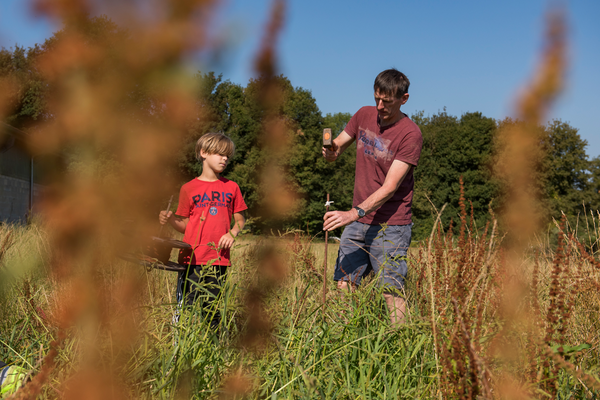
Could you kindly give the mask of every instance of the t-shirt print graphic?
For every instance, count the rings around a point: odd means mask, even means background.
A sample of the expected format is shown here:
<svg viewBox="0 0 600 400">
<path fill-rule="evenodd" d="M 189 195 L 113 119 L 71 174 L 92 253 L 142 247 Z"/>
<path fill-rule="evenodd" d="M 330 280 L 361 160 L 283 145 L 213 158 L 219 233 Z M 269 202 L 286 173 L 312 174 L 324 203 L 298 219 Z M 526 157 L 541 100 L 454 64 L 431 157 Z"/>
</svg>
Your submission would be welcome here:
<svg viewBox="0 0 600 400">
<path fill-rule="evenodd" d="M 382 138 L 375 133 L 367 129 L 367 130 L 360 129 L 359 131 L 357 143 L 357 150 L 363 152 L 366 156 L 374 158 L 374 160 L 379 161 L 391 162 L 394 156 L 393 152 L 389 150 L 391 140 Z"/>
</svg>

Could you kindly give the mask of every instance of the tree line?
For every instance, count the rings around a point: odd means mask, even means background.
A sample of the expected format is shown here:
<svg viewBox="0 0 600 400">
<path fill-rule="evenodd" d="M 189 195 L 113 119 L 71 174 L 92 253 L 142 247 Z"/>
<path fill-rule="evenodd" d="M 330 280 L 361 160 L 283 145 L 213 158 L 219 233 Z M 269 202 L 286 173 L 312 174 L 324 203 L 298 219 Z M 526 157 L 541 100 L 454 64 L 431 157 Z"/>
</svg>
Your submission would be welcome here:
<svg viewBox="0 0 600 400">
<path fill-rule="evenodd" d="M 416 219 L 420 224 L 416 229 L 420 238 L 426 235 L 433 225 L 435 216 L 432 209 L 448 204 L 442 217 L 445 226 L 458 219 L 460 191 L 459 179 L 463 176 L 465 197 L 470 203 L 467 208 L 472 207 L 474 216 L 480 227 L 494 214 L 499 214 L 510 199 L 505 196 L 503 188 L 510 184 L 500 179 L 502 166 L 498 165 L 498 157 L 503 145 L 501 131 L 520 122 L 511 119 L 497 120 L 483 116 L 480 112 L 465 113 L 459 118 L 442 111 L 426 118 L 422 112 L 412 117 L 422 130 L 424 142 L 420 165 L 415 172 L 415 194 L 413 209 Z M 537 136 L 541 146 L 535 180 L 537 186 L 529 189 L 540 199 L 539 211 L 549 224 L 553 218 L 559 219 L 563 213 L 571 219 L 576 219 L 600 208 L 600 157 L 590 158 L 586 152 L 587 141 L 582 139 L 576 128 L 558 119 L 537 127 Z"/>
<path fill-rule="evenodd" d="M 355 147 L 351 146 L 335 163 L 328 163 L 321 157 L 321 140 L 323 128 L 330 128 L 336 133 L 342 132 L 352 113 L 322 114 L 309 90 L 295 86 L 283 75 L 274 78 L 282 96 L 277 113 L 285 123 L 288 145 L 279 165 L 285 172 L 285 184 L 297 197 L 296 206 L 291 208 L 283 220 L 270 221 L 262 211 L 265 206 L 260 178 L 263 168 L 270 156 L 264 145 L 264 110 L 259 101 L 259 93 L 264 77 L 250 80 L 245 86 L 231 82 L 212 72 L 198 72 L 193 78 L 198 107 L 189 124 L 179 154 L 175 155 L 170 175 L 174 189 L 183 182 L 200 174 L 200 165 L 194 157 L 194 146 L 197 139 L 206 132 L 222 132 L 230 136 L 236 145 L 236 151 L 224 175 L 238 183 L 248 206 L 249 228 L 255 233 L 267 232 L 271 229 L 301 229 L 316 235 L 321 231 L 327 192 L 334 202 L 332 209 L 349 209 L 352 204 L 355 162 Z M 520 122 L 507 119 L 498 121 L 476 112 L 466 113 L 459 117 L 448 115 L 445 110 L 427 116 L 424 111 L 411 116 L 423 133 L 423 148 L 420 162 L 415 171 L 415 192 L 413 204 L 414 238 L 419 239 L 428 236 L 436 216 L 435 211 L 447 204 L 442 220 L 445 226 L 458 219 L 460 190 L 459 179 L 463 177 L 465 196 L 479 226 L 511 200 L 502 195 L 504 184 L 494 171 L 501 142 L 498 137 L 501 129 Z M 559 119 L 538 128 L 542 152 L 535 191 L 541 199 L 542 212 L 549 220 L 564 213 L 572 217 L 600 208 L 600 158 L 590 159 L 586 152 L 587 142 L 581 138 L 576 128 Z M 0 50 L 0 88 L 5 94 L 0 116 L 5 122 L 22 129 L 35 129 L 36 124 L 47 122 L 54 117 L 52 107 L 47 101 L 52 90 L 37 69 L 37 60 L 52 49 L 63 37 L 67 26 L 42 44 L 26 49 L 19 47 Z M 90 41 L 108 46 L 116 40 L 131 40 L 125 31 L 104 16 L 88 19 L 85 31 Z M 149 124 L 158 123 L 164 111 L 153 97 L 151 88 L 141 85 L 122 99 L 140 106 L 138 118 L 146 118 Z M 112 68 L 109 59 L 97 68 Z"/>
</svg>

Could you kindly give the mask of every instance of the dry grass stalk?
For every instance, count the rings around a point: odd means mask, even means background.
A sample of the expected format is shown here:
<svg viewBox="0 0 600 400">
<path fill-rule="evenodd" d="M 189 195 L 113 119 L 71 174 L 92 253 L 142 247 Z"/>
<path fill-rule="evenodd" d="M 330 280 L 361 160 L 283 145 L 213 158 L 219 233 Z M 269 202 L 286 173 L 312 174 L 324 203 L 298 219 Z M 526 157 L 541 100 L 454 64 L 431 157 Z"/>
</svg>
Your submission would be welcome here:
<svg viewBox="0 0 600 400">
<path fill-rule="evenodd" d="M 36 12 L 66 22 L 60 38 L 49 44 L 36 66 L 51 89 L 48 101 L 51 118 L 34 129 L 28 144 L 31 154 L 55 159 L 53 165 L 68 164 L 63 148 L 77 149 L 78 162 L 74 168 L 52 171 L 42 209 L 44 224 L 50 233 L 51 263 L 57 291 L 50 296 L 57 298 L 54 314 L 56 342 L 28 390 L 35 397 L 51 372 L 65 382 L 64 393 L 67 398 L 85 398 L 99 388 L 110 388 L 110 398 L 126 397 L 126 389 L 118 384 L 122 359 L 107 360 L 113 354 L 129 353 L 132 344 L 139 340 L 141 315 L 138 307 L 147 296 L 132 270 L 114 285 L 105 283 L 115 256 L 125 249 L 136 248 L 138 240 L 157 233 L 156 210 L 173 189 L 166 181 L 166 173 L 181 145 L 180 139 L 191 121 L 202 117 L 197 108 L 192 77 L 185 73 L 184 63 L 190 55 L 203 50 L 211 50 L 208 29 L 211 16 L 219 2 L 207 0 L 156 1 L 152 20 L 142 9 L 145 5 L 138 2 L 123 4 L 104 2 L 101 9 L 117 20 L 127 21 L 127 33 L 105 22 L 105 31 L 95 36 L 86 31 L 87 15 L 98 14 L 100 3 L 83 0 L 40 0 L 35 3 Z M 53 362 L 64 335 L 76 343 L 78 364 L 53 373 Z M 125 218 L 136 222 L 138 235 L 134 237 L 121 236 L 120 231 Z M 80 372 L 86 375 L 86 385 L 78 385 Z M 67 293 L 57 292 L 62 288 L 69 288 Z"/>
<path fill-rule="evenodd" d="M 539 168 L 538 164 L 542 158 L 537 126 L 544 121 L 547 111 L 562 89 L 566 63 L 565 24 L 562 10 L 555 10 L 548 15 L 546 42 L 541 63 L 531 84 L 522 94 L 517 104 L 517 123 L 504 125 L 500 131 L 501 151 L 496 169 L 498 175 L 505 183 L 510 201 L 504 210 L 501 218 L 507 233 L 505 242 L 506 254 L 505 271 L 505 283 L 501 311 L 504 327 L 497 343 L 503 343 L 502 350 L 503 357 L 511 366 L 512 361 L 520 358 L 518 345 L 515 341 L 515 332 L 527 325 L 526 320 L 528 313 L 520 312 L 525 299 L 526 278 L 520 273 L 525 259 L 525 251 L 540 226 L 542 219 L 536 191 L 536 172 Z M 564 300 L 559 281 L 561 272 L 562 249 L 557 252 L 550 297 L 554 298 L 549 307 L 546 340 L 550 340 L 554 335 Z M 510 386 L 510 379 L 503 382 Z"/>
</svg>

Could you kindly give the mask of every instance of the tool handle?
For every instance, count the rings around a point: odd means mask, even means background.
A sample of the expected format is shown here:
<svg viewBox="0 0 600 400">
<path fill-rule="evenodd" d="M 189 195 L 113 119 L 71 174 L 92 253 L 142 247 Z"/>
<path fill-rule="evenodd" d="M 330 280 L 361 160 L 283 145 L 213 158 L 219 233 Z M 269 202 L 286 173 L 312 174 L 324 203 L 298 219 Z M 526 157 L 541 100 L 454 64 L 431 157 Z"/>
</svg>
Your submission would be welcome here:
<svg viewBox="0 0 600 400">
<path fill-rule="evenodd" d="M 171 207 L 173 198 L 174 196 L 172 195 L 169 200 L 168 205 L 166 209 L 166 213 L 167 211 L 167 214 Z M 159 232 L 158 237 L 160 237 L 162 236 L 162 232 L 164 225 L 161 225 L 160 228 Z"/>
</svg>

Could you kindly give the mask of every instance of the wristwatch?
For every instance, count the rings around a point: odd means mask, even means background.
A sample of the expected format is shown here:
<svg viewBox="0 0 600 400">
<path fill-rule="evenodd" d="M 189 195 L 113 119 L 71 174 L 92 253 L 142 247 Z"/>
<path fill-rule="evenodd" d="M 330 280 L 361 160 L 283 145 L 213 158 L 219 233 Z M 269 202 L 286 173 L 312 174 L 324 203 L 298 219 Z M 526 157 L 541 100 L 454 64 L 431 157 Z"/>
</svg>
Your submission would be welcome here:
<svg viewBox="0 0 600 400">
<path fill-rule="evenodd" d="M 366 214 L 364 210 L 358 207 L 353 207 L 355 210 L 356 208 L 359 218 L 363 218 Z"/>
</svg>

